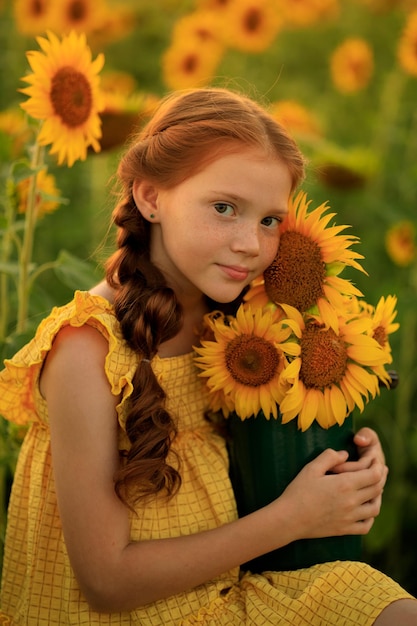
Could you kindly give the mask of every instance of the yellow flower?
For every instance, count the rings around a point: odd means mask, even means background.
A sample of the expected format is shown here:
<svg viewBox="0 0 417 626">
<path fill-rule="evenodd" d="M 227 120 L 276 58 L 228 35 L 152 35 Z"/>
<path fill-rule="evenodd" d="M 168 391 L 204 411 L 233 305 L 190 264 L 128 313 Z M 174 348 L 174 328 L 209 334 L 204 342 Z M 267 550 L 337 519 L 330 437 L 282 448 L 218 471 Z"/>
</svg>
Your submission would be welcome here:
<svg viewBox="0 0 417 626">
<path fill-rule="evenodd" d="M 334 52 L 331 58 L 331 74 L 334 84 L 339 91 L 343 93 L 351 93 L 359 91 L 367 86 L 372 75 L 374 63 L 372 50 L 369 45 L 365 40 L 357 38 L 349 38 L 344 41 Z"/>
<path fill-rule="evenodd" d="M 10 108 L 4 111 L 0 112 L 0 133 L 3 133 L 10 138 L 10 150 L 12 158 L 16 158 L 22 150 L 25 143 L 29 140 L 31 133 L 29 126 L 23 112 L 19 109 Z"/>
<path fill-rule="evenodd" d="M 54 0 L 15 0 L 13 7 L 14 16 L 18 32 L 24 35 L 36 35 L 45 31 L 48 27 L 50 10 Z"/>
<path fill-rule="evenodd" d="M 385 244 L 387 252 L 393 262 L 400 267 L 405 267 L 411 264 L 415 258 L 417 249 L 416 245 L 415 230 L 415 226 L 411 221 L 403 220 L 392 226 L 387 232 L 385 238 Z"/>
<path fill-rule="evenodd" d="M 207 44 L 207 43 L 219 48 L 219 53 L 222 54 L 224 47 L 222 32 L 224 27 L 223 24 L 224 22 L 219 13 L 215 11 L 199 11 L 187 15 L 177 20 L 173 29 L 173 41 L 195 41 L 197 46 Z"/>
<path fill-rule="evenodd" d="M 98 74 L 104 63 L 104 57 L 101 53 L 93 62 L 90 49 L 87 45 L 85 35 L 72 32 L 60 41 L 53 33 L 48 32 L 47 38 L 36 38 L 43 51 L 31 51 L 26 54 L 33 73 L 23 78 L 30 86 L 20 90 L 30 98 L 20 106 L 35 119 L 44 120 L 38 138 L 39 145 L 52 144 L 50 154 L 57 154 L 59 164 L 66 160 L 70 168 L 77 159 L 85 160 L 89 145 L 96 151 L 100 150 L 99 140 L 101 135 L 99 112 L 103 109 L 103 99 L 99 92 L 99 81 Z"/>
<path fill-rule="evenodd" d="M 417 76 L 417 11 L 414 11 L 409 15 L 402 35 L 398 47 L 398 59 L 400 64 L 405 71 L 413 76 Z"/>
<path fill-rule="evenodd" d="M 270 0 L 235 0 L 227 5 L 227 10 L 223 12 L 222 16 L 225 26 L 225 40 L 230 47 L 237 49 L 241 51 L 258 53 L 267 49 L 273 42 L 277 35 L 282 23 L 280 16 Z"/>
<path fill-rule="evenodd" d="M 300 355 L 295 357 L 282 374 L 282 381 L 291 385 L 280 405 L 283 424 L 298 417 L 298 427 L 305 432 L 315 419 L 323 428 L 328 428 L 336 424 L 340 425 L 356 406 L 363 412 L 365 401 L 379 393 L 378 377 L 372 368 L 384 365 L 389 360 L 377 340 L 368 335 L 369 320 L 360 318 L 347 320 L 339 315 L 337 328 L 332 328 L 326 316 L 303 316 L 294 308 L 284 304 L 282 306 L 288 318 L 283 324 L 288 323 L 298 338 L 301 348 Z"/>
<path fill-rule="evenodd" d="M 44 169 L 38 172 L 36 179 L 35 211 L 38 217 L 52 212 L 58 207 L 60 202 L 52 198 L 57 198 L 61 195 L 55 184 L 55 178 Z M 18 206 L 18 213 L 25 213 L 27 208 L 28 196 L 30 185 L 30 179 L 25 179 L 17 184 Z"/>
<path fill-rule="evenodd" d="M 100 27 L 106 14 L 106 5 L 105 0 L 60 0 L 57 2 L 52 0 L 50 13 L 49 17 L 48 28 L 59 33 L 67 33 L 73 30 L 77 32 L 84 32 L 87 36 L 94 30 Z"/>
<path fill-rule="evenodd" d="M 213 395 L 212 408 L 221 407 L 226 417 L 233 407 L 240 419 L 245 419 L 262 411 L 268 420 L 272 414 L 276 419 L 278 414 L 277 406 L 283 398 L 284 389 L 280 383 L 280 376 L 287 362 L 285 354 L 297 355 L 300 347 L 295 343 L 287 342 L 290 332 L 290 328 L 284 328 L 276 321 L 272 310 L 253 309 L 247 305 L 240 305 L 235 318 L 206 316 L 206 321 L 214 334 L 214 341 L 202 340 L 201 346 L 195 348 L 197 354 L 196 363 L 202 370 L 201 376 L 207 378 L 207 386 Z"/>
<path fill-rule="evenodd" d="M 188 41 L 179 40 L 175 39 L 162 56 L 162 69 L 164 81 L 168 88 L 175 90 L 179 90 L 194 87 L 201 87 L 208 84 L 212 81 L 217 67 L 221 59 L 222 53 L 217 43 L 213 44 L 207 41 L 204 45 L 198 45 L 195 40 Z"/>
<path fill-rule="evenodd" d="M 362 296 L 361 292 L 348 281 L 338 275 L 347 265 L 366 273 L 358 262 L 363 256 L 350 250 L 350 246 L 358 242 L 358 238 L 352 235 L 341 234 L 348 226 L 327 226 L 336 213 L 326 213 L 328 206 L 325 202 L 312 211 L 308 212 L 310 202 L 304 192 L 300 192 L 294 200 L 290 202 L 288 215 L 281 227 L 280 244 L 276 258 L 263 274 L 263 286 L 260 279 L 246 295 L 245 299 L 250 302 L 265 305 L 270 301 L 278 305 L 285 303 L 290 305 L 302 312 L 308 311 L 316 306 L 322 315 L 329 319 L 331 327 L 336 328 L 338 324 L 336 310 L 343 309 L 345 302 L 344 295 Z"/>
<path fill-rule="evenodd" d="M 308 26 L 326 18 L 332 18 L 337 16 L 339 12 L 339 0 L 290 0 L 275 0 L 276 5 L 283 17 L 286 24 L 291 26 L 302 27 Z"/>
<path fill-rule="evenodd" d="M 317 136 L 321 135 L 321 131 L 320 126 L 314 115 L 298 102 L 290 100 L 281 100 L 272 104 L 270 108 L 270 114 L 291 133 L 301 135 L 312 135 Z"/>
</svg>

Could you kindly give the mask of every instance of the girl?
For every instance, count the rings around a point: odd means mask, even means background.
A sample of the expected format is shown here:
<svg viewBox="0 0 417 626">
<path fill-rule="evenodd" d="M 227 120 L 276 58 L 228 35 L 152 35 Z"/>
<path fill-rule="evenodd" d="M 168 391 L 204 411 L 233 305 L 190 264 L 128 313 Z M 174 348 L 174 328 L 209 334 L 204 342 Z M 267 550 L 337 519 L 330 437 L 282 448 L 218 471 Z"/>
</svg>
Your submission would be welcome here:
<svg viewBox="0 0 417 626">
<path fill-rule="evenodd" d="M 41 323 L 34 339 L 7 363 L 0 380 L 0 414 L 20 424 L 31 424 L 21 450 L 10 502 L 0 608 L 15 625 L 177 625 L 308 624 L 327 625 L 417 624 L 417 603 L 393 581 L 363 563 L 335 562 L 292 572 L 239 575 L 239 565 L 299 538 L 368 533 L 379 510 L 386 469 L 378 438 L 374 432 L 363 428 L 356 436 L 361 459 L 353 465 L 345 463 L 348 453 L 328 450 L 304 468 L 279 499 L 251 515 L 237 519 L 224 440 L 204 416 L 207 404 L 192 352 L 204 314 L 214 307 L 235 310 L 246 287 L 274 260 L 279 241 L 279 225 L 286 213 L 289 196 L 303 178 L 303 158 L 295 144 L 275 121 L 253 101 L 222 89 L 201 89 L 167 97 L 145 129 L 136 137 L 120 163 L 121 196 L 113 217 L 118 229 L 117 250 L 106 265 L 106 280 L 89 292 L 77 292 L 71 303 L 55 310 Z"/>
</svg>

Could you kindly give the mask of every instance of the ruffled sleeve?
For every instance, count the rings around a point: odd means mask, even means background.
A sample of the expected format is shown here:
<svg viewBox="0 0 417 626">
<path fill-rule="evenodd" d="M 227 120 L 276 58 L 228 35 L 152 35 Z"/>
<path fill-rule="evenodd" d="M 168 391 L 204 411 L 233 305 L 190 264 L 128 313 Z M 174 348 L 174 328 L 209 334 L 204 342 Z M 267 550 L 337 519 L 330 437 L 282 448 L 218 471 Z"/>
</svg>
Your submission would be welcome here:
<svg viewBox="0 0 417 626">
<path fill-rule="evenodd" d="M 0 374 L 0 414 L 8 420 L 20 425 L 25 425 L 35 421 L 47 423 L 47 412 L 39 410 L 39 377 L 45 359 L 52 346 L 55 337 L 60 329 L 68 325 L 79 327 L 87 324 L 97 329 L 108 341 L 109 347 L 105 363 L 106 374 L 113 394 L 117 396 L 122 395 L 122 399 L 118 407 L 119 422 L 122 422 L 123 405 L 133 390 L 132 379 L 138 363 L 137 357 L 124 340 L 112 306 L 109 302 L 100 296 L 92 295 L 87 292 L 77 291 L 72 301 L 61 307 L 55 307 L 47 318 L 41 322 L 33 339 L 12 358 L 4 362 L 5 368 Z"/>
</svg>

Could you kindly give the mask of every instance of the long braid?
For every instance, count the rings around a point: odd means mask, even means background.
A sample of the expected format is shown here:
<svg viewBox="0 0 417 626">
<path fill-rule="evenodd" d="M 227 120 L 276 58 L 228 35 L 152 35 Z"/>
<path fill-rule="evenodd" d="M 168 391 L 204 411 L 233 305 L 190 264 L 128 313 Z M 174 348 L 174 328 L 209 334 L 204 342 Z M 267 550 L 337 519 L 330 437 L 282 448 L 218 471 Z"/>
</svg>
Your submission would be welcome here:
<svg viewBox="0 0 417 626">
<path fill-rule="evenodd" d="M 164 277 L 150 261 L 147 249 L 141 249 L 140 245 L 148 228 L 146 221 L 138 219 L 138 210 L 131 201 L 119 204 L 114 213 L 114 222 L 119 227 L 118 238 L 119 249 L 109 260 L 106 267 L 109 284 L 115 288 L 114 309 L 124 337 L 132 349 L 143 357 L 132 381 L 133 387 L 126 423 L 126 433 L 131 445 L 125 453 L 125 459 L 115 477 L 115 489 L 121 499 L 127 502 L 133 501 L 142 496 L 163 491 L 172 494 L 179 487 L 180 477 L 177 469 L 167 464 L 166 460 L 170 449 L 170 444 L 176 432 L 175 424 L 164 406 L 165 394 L 148 363 L 156 353 L 160 344 L 174 336 L 178 332 L 181 322 L 181 310 L 173 290 L 167 286 Z"/>
</svg>

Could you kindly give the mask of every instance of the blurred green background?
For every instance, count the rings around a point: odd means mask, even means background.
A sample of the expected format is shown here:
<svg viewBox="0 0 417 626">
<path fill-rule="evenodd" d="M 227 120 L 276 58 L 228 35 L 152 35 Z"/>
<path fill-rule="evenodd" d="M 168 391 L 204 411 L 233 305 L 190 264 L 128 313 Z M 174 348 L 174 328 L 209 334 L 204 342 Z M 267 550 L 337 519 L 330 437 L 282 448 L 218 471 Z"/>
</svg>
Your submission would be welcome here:
<svg viewBox="0 0 417 626">
<path fill-rule="evenodd" d="M 25 51 L 39 49 L 36 38 L 48 28 L 60 34 L 72 28 L 85 33 L 94 56 L 105 53 L 105 65 L 101 75 L 107 97 L 103 120 L 102 151 L 68 168 L 47 157 L 48 168 L 66 203 L 38 220 L 32 261 L 38 266 L 61 257 L 61 265 L 40 275 L 31 292 L 28 326 L 23 336 L 14 333 L 17 299 L 13 266 L 0 263 L 0 272 L 7 276 L 8 291 L 0 306 L 8 310 L 7 327 L 0 341 L 1 359 L 11 355 L 30 336 L 39 320 L 54 306 L 69 301 L 75 288 L 86 288 L 101 275 L 100 260 L 106 252 L 105 239 L 113 203 L 109 182 L 129 132 L 141 123 L 152 104 L 171 89 L 199 85 L 224 85 L 239 89 L 267 104 L 296 138 L 310 161 L 304 187 L 315 206 L 327 200 L 337 215 L 337 224 L 349 224 L 362 243 L 354 248 L 365 257 L 363 264 L 369 276 L 352 271 L 351 278 L 374 306 L 382 295 L 397 295 L 400 330 L 391 337 L 394 367 L 401 380 L 396 390 L 385 390 L 355 418 L 357 427 L 370 424 L 381 436 L 390 470 L 382 512 L 364 543 L 365 559 L 397 580 L 417 596 L 415 534 L 417 527 L 417 267 L 415 229 L 417 225 L 417 0 L 136 0 L 119 2 L 107 0 L 51 0 L 55 14 L 48 18 L 48 1 L 19 0 L 0 3 L 0 252 L 4 247 L 5 219 L 11 164 L 25 153 L 18 133 L 6 113 L 19 111 L 21 79 L 29 70 Z M 0 420 L 0 533 L 4 534 L 8 493 L 22 433 Z"/>
</svg>

